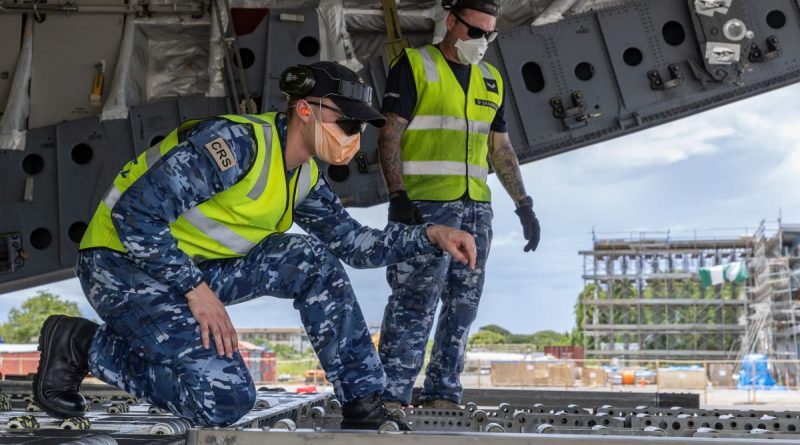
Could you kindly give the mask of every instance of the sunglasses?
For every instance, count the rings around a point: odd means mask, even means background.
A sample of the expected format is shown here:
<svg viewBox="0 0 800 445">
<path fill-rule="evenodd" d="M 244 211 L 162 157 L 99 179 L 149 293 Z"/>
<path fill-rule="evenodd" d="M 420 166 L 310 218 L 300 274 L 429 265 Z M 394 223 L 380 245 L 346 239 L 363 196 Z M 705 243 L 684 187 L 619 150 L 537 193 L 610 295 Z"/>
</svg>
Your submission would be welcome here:
<svg viewBox="0 0 800 445">
<path fill-rule="evenodd" d="M 309 104 L 317 105 L 335 112 L 346 117 L 336 120 L 335 123 L 349 136 L 353 136 L 362 133 L 366 130 L 367 123 L 359 120 L 347 117 L 343 111 L 337 108 L 332 107 L 322 103 L 314 102 L 309 102 Z"/>
<path fill-rule="evenodd" d="M 480 28 L 474 26 L 467 22 L 457 14 L 453 14 L 454 17 L 468 28 L 467 32 L 468 36 L 472 39 L 477 39 L 485 37 L 488 42 L 494 41 L 497 36 L 497 31 L 485 31 Z"/>
</svg>

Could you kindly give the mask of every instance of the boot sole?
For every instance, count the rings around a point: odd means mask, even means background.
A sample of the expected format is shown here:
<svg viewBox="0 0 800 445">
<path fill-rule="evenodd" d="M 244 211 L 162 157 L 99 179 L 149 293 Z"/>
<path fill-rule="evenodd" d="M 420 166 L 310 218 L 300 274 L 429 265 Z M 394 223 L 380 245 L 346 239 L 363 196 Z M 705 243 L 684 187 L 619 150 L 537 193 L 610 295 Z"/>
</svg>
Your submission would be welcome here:
<svg viewBox="0 0 800 445">
<path fill-rule="evenodd" d="M 50 345 L 53 332 L 60 321 L 66 318 L 66 316 L 53 316 L 45 321 L 40 332 L 38 345 L 38 349 L 41 353 L 36 375 L 33 381 L 33 393 L 34 399 L 38 406 L 47 414 L 53 417 L 59 418 L 76 417 L 82 417 L 86 414 L 83 412 L 77 412 L 63 411 L 48 404 L 44 396 L 39 377 L 42 373 L 43 369 L 46 369 L 48 364 L 48 358 L 51 352 L 45 347 Z"/>
</svg>

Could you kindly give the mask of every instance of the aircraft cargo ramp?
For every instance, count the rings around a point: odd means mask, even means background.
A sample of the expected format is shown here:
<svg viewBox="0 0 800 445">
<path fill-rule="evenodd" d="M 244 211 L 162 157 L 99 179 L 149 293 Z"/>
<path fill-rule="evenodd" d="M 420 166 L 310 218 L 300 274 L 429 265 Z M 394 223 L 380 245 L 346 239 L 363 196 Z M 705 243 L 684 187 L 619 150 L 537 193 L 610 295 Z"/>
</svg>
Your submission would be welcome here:
<svg viewBox="0 0 800 445">
<path fill-rule="evenodd" d="M 87 445 L 138 444 L 176 445 L 191 444 L 344 444 L 381 443 L 448 444 L 475 442 L 505 444 L 636 444 L 640 443 L 661 444 L 762 443 L 768 438 L 772 444 L 800 443 L 800 412 L 699 409 L 699 396 L 695 394 L 649 393 L 570 392 L 527 390 L 465 390 L 464 400 L 469 400 L 462 409 L 450 410 L 407 408 L 399 415 L 415 429 L 410 433 L 399 433 L 393 423 L 384 424 L 380 432 L 340 431 L 341 405 L 329 393 L 297 394 L 278 389 L 259 388 L 257 403 L 252 411 L 229 428 L 194 428 L 187 422 L 107 385 L 84 385 L 83 394 L 91 404 L 85 418 L 58 420 L 41 413 L 31 399 L 29 381 L 4 381 L 0 386 L 0 444 L 83 444 Z"/>
</svg>

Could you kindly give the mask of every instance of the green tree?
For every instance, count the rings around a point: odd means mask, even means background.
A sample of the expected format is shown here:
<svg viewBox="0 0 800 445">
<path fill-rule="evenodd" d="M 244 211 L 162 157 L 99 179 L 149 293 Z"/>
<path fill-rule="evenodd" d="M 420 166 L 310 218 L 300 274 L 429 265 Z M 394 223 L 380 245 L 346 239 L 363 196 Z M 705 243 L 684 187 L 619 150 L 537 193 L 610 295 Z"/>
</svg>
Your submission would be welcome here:
<svg viewBox="0 0 800 445">
<path fill-rule="evenodd" d="M 531 343 L 535 344 L 538 350 L 542 349 L 546 346 L 551 346 L 566 345 L 570 343 L 569 334 L 564 334 L 549 330 L 539 331 L 530 336 L 531 338 Z"/>
<path fill-rule="evenodd" d="M 506 343 L 513 344 L 530 344 L 535 343 L 533 335 L 521 334 L 510 334 L 505 337 Z"/>
<path fill-rule="evenodd" d="M 572 331 L 569 334 L 569 345 L 574 346 L 583 346 L 584 339 L 583 332 L 576 327 L 573 327 Z"/>
<path fill-rule="evenodd" d="M 0 333 L 7 343 L 25 343 L 33 341 L 39 334 L 42 325 L 48 316 L 56 314 L 61 314 L 73 316 L 80 316 L 81 314 L 76 303 L 63 300 L 58 296 L 46 291 L 39 291 L 36 295 L 24 301 L 19 309 L 13 308 L 9 311 L 7 323 L 0 325 Z"/>
<path fill-rule="evenodd" d="M 501 344 L 505 344 L 505 338 L 501 335 L 496 332 L 488 331 L 484 330 L 480 330 L 468 338 L 468 343 L 470 347 L 479 346 L 484 346 Z"/>
<path fill-rule="evenodd" d="M 604 299 L 605 295 L 596 284 L 591 283 L 586 285 L 582 292 L 579 295 L 573 308 L 575 319 L 575 327 L 573 337 L 571 344 L 578 345 L 583 345 L 583 336 L 584 326 L 587 321 L 591 324 L 594 314 L 595 306 L 585 304 L 586 301 L 593 299 L 595 293 L 597 292 L 600 299 Z"/>
<path fill-rule="evenodd" d="M 494 324 L 489 324 L 491 325 L 484 326 L 479 329 L 479 331 L 485 331 L 497 333 L 505 338 L 512 334 L 511 333 L 511 332 L 504 328 L 498 325 Z"/>
</svg>

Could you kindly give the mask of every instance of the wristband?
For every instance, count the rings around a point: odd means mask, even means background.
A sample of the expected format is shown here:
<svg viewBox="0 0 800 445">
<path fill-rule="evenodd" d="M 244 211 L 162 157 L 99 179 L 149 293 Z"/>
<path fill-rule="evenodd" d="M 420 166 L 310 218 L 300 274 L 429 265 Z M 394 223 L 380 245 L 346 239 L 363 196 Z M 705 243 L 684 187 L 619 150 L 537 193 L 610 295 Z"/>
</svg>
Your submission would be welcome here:
<svg viewBox="0 0 800 445">
<path fill-rule="evenodd" d="M 399 190 L 389 193 L 389 198 L 390 200 L 396 198 L 400 196 L 406 195 L 406 191 L 404 189 L 400 189 L 402 190 Z"/>
<path fill-rule="evenodd" d="M 531 196 L 526 196 L 516 203 L 516 208 L 518 209 L 525 206 L 533 206 L 533 200 Z"/>
</svg>

